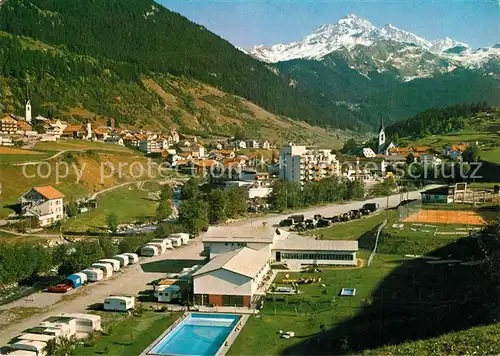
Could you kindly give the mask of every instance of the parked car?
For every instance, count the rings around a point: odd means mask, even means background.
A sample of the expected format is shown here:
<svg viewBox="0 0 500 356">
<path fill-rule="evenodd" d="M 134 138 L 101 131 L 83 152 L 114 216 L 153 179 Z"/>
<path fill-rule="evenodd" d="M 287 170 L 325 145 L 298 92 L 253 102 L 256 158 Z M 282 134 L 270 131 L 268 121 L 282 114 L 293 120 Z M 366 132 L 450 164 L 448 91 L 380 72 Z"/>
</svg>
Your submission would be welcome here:
<svg viewBox="0 0 500 356">
<path fill-rule="evenodd" d="M 318 220 L 316 227 L 320 228 L 324 227 L 328 227 L 330 224 L 330 220 L 325 218 L 321 218 L 323 219 Z"/>
<path fill-rule="evenodd" d="M 47 289 L 48 292 L 57 293 L 65 293 L 69 291 L 74 288 L 70 285 L 72 284 L 60 283 L 58 283 L 58 284 L 51 286 Z"/>
<path fill-rule="evenodd" d="M 363 208 L 361 209 L 360 210 L 361 214 L 364 215 L 369 215 L 371 211 L 368 209 Z"/>
<path fill-rule="evenodd" d="M 292 219 L 288 218 L 289 219 L 285 219 L 281 221 L 280 220 L 279 226 L 282 227 L 289 227 L 293 225 L 294 221 Z"/>
<path fill-rule="evenodd" d="M 350 210 L 350 215 L 351 219 L 357 219 L 361 218 L 362 214 L 360 211 L 361 210 Z"/>
<path fill-rule="evenodd" d="M 303 223 L 305 220 L 305 216 L 303 215 L 291 215 L 293 216 L 289 216 L 288 218 L 293 220 L 294 223 Z"/>
<path fill-rule="evenodd" d="M 367 209 L 371 212 L 375 212 L 378 208 L 379 210 L 379 204 L 377 203 L 367 203 L 362 206 L 363 209 Z"/>
<path fill-rule="evenodd" d="M 316 225 L 316 221 L 312 219 L 306 219 L 304 223 L 306 228 L 309 229 L 314 229 Z"/>
</svg>

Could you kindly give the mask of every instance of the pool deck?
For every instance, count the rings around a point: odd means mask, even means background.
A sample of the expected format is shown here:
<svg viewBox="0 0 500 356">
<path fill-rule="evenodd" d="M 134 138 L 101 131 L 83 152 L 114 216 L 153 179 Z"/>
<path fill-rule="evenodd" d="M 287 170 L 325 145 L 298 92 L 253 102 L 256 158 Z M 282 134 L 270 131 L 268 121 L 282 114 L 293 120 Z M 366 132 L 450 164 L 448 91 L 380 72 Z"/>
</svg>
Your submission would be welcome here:
<svg viewBox="0 0 500 356">
<path fill-rule="evenodd" d="M 249 315 L 242 315 L 239 322 L 231 332 L 228 336 L 226 340 L 219 349 L 216 354 L 216 356 L 224 356 L 228 351 L 234 342 L 245 325 L 249 318 Z"/>
<path fill-rule="evenodd" d="M 227 307 L 219 307 L 217 311 L 214 311 L 215 308 L 206 308 L 210 310 L 208 310 L 207 314 L 220 314 L 227 313 L 236 314 L 240 315 L 240 320 L 237 325 L 233 328 L 228 336 L 222 345 L 219 349 L 216 354 L 217 356 L 221 356 L 225 355 L 243 328 L 249 318 L 248 314 L 252 314 L 255 312 L 251 309 L 246 308 L 246 314 L 235 312 L 235 308 Z M 138 356 L 150 356 L 155 354 L 150 353 L 152 349 L 188 316 L 192 313 L 191 311 L 185 313 L 181 316 L 171 325 L 153 342 Z M 222 309 L 227 309 L 227 311 L 221 310 Z M 205 311 L 198 311 L 202 313 Z M 242 308 L 236 308 L 237 309 L 244 309 Z"/>
</svg>

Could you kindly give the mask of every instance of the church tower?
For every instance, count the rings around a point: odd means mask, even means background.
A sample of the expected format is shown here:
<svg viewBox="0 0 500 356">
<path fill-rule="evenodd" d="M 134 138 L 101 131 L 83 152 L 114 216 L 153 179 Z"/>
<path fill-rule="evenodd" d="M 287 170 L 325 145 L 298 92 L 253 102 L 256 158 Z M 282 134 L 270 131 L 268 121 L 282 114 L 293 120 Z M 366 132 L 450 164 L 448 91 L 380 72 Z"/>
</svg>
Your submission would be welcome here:
<svg viewBox="0 0 500 356">
<path fill-rule="evenodd" d="M 379 154 L 383 154 L 386 141 L 386 137 L 385 132 L 383 119 L 382 118 L 380 125 L 378 139 L 378 152 Z"/>
<path fill-rule="evenodd" d="M 28 99 L 25 106 L 25 120 L 27 123 L 31 123 L 32 119 L 32 110 L 30 100 Z"/>
</svg>

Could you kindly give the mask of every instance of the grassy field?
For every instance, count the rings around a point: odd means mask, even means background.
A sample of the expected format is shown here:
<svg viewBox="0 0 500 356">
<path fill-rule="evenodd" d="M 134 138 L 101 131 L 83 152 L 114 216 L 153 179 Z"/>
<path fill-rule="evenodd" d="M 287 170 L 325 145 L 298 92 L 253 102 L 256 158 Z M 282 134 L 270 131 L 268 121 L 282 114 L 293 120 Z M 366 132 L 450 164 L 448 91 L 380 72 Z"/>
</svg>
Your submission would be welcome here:
<svg viewBox="0 0 500 356">
<path fill-rule="evenodd" d="M 363 353 L 365 355 L 378 355 L 382 356 L 389 355 L 443 355 L 447 354 L 464 355 L 470 355 L 474 354 L 483 355 L 496 355 L 500 354 L 500 323 L 491 325 L 475 327 L 463 331 L 448 333 L 438 337 L 395 345 L 383 347 L 373 350 L 368 350 Z"/>
<path fill-rule="evenodd" d="M 93 150 L 86 152 L 68 152 L 39 165 L 20 166 L 6 165 L 0 165 L 0 182 L 2 189 L 2 203 L 0 207 L 0 218 L 6 217 L 14 211 L 10 205 L 17 204 L 20 196 L 34 186 L 52 185 L 65 195 L 65 204 L 78 198 L 89 196 L 95 192 L 127 182 L 155 178 L 162 180 L 165 176 L 152 169 L 149 177 L 146 157 L 134 155 L 126 151 L 122 152 L 98 151 Z M 140 172 L 137 168 L 143 168 Z M 112 166 L 113 172 L 109 171 Z"/>
<path fill-rule="evenodd" d="M 420 145 L 428 145 L 432 147 L 442 147 L 448 144 L 457 144 L 463 142 L 473 142 L 477 141 L 482 142 L 496 142 L 500 133 L 500 126 L 498 123 L 498 117 L 485 117 L 479 116 L 468 123 L 465 128 L 458 132 L 454 132 L 442 135 L 434 135 L 421 138 L 415 141 L 412 141 L 408 139 L 401 140 L 409 144 Z"/>
<path fill-rule="evenodd" d="M 37 150 L 51 151 L 72 150 L 86 150 L 86 149 L 107 151 L 114 152 L 124 152 L 135 155 L 143 155 L 140 151 L 131 149 L 125 146 L 105 144 L 100 142 L 87 141 L 83 140 L 62 140 L 55 142 L 39 142 L 33 147 Z"/>
<path fill-rule="evenodd" d="M 84 213 L 69 219 L 63 223 L 63 229 L 73 231 L 100 230 L 106 228 L 106 218 L 109 213 L 114 212 L 117 216 L 120 224 L 134 221 L 141 217 L 151 217 L 155 214 L 157 203 L 148 197 L 148 191 L 144 191 L 139 189 L 133 184 L 101 194 L 98 198 L 98 207 L 90 212 Z"/>
<path fill-rule="evenodd" d="M 159 313 L 148 311 L 139 317 L 130 316 L 124 317 L 119 315 L 115 317 L 119 320 L 114 322 L 109 319 L 103 323 L 108 335 L 99 336 L 94 342 L 87 342 L 76 349 L 75 355 L 81 356 L 105 354 L 116 356 L 121 356 L 138 355 L 168 328 L 180 315 L 179 313 Z M 117 313 L 107 313 L 110 314 L 119 314 Z"/>
<path fill-rule="evenodd" d="M 465 142 L 468 143 L 479 142 L 481 149 L 481 159 L 487 161 L 500 164 L 500 147 L 487 147 L 494 143 L 498 143 L 500 135 L 499 115 L 497 112 L 494 117 L 479 116 L 473 119 L 467 124 L 465 128 L 459 131 L 440 135 L 435 135 L 429 136 L 415 140 L 406 137 L 400 141 L 409 145 L 417 145 L 421 146 L 426 145 L 436 148 L 442 148 L 449 144 L 457 144 Z"/>
<path fill-rule="evenodd" d="M 398 222 L 397 211 L 390 211 L 390 220 L 381 235 L 376 256 L 371 266 L 359 269 L 325 269 L 316 273 L 290 273 L 290 279 L 305 276 L 321 277 L 321 283 L 299 286 L 300 294 L 275 299 L 268 297 L 260 316 L 251 318 L 229 351 L 230 355 L 248 354 L 248 350 L 265 350 L 265 354 L 356 354 L 373 348 L 377 354 L 417 354 L 426 347 L 415 341 L 446 334 L 436 342 L 443 346 L 452 339 L 447 339 L 447 333 L 493 322 L 497 314 L 494 292 L 487 296 L 482 288 L 489 290 L 495 288 L 481 268 L 458 265 L 449 266 L 428 264 L 425 260 L 408 258 L 403 255 L 428 255 L 444 259 L 477 260 L 484 258 L 476 239 L 464 238 L 454 235 L 434 235 L 434 232 L 453 232 L 464 225 L 441 225 L 430 229 L 428 233 L 418 231 L 416 226 L 406 223 L 403 231 L 391 225 Z M 373 245 L 374 232 L 385 217 L 383 213 L 360 220 L 334 225 L 328 228 L 315 230 L 315 234 L 325 238 L 358 239 L 360 247 L 360 254 L 367 254 Z M 356 295 L 352 297 L 339 297 L 341 288 L 356 288 Z M 280 338 L 279 330 L 295 332 L 295 337 L 287 340 Z M 284 274 L 279 274 L 273 283 L 279 286 Z M 394 345 L 379 350 L 375 350 L 382 345 Z M 457 342 L 458 351 L 464 342 Z M 455 353 L 452 344 L 448 353 Z"/>
<path fill-rule="evenodd" d="M 480 156 L 482 160 L 500 164 L 500 147 L 496 147 L 494 148 L 485 148 L 481 150 Z"/>
<path fill-rule="evenodd" d="M 321 283 L 327 285 L 323 289 L 319 284 L 299 285 L 300 295 L 287 297 L 287 301 L 275 301 L 269 300 L 264 303 L 264 307 L 259 318 L 251 317 L 229 351 L 227 355 L 247 355 L 249 350 L 259 350 L 268 355 L 277 355 L 295 345 L 299 347 L 304 340 L 320 333 L 322 324 L 329 328 L 339 326 L 345 321 L 353 317 L 363 309 L 363 305 L 368 305 L 371 301 L 371 296 L 378 284 L 382 280 L 390 273 L 394 266 L 382 264 L 382 260 L 389 263 L 394 257 L 380 256 L 379 263 L 373 268 L 368 269 L 326 270 L 320 273 L 290 273 L 290 278 L 294 278 L 307 275 L 322 278 Z M 356 288 L 356 295 L 352 297 L 338 297 L 341 288 Z M 295 331 L 296 337 L 288 340 L 280 338 L 278 331 Z M 275 280 L 279 286 L 279 281 L 283 279 L 283 274 L 279 274 Z M 315 354 L 312 349 L 306 354 Z"/>
</svg>

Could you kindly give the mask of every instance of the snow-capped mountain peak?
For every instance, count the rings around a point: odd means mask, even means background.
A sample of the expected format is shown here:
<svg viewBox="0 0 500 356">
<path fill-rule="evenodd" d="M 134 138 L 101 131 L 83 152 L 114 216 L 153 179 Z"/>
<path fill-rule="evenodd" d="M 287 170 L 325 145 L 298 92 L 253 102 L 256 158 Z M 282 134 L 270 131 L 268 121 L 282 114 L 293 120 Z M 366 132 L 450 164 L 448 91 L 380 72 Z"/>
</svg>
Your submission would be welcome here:
<svg viewBox="0 0 500 356">
<path fill-rule="evenodd" d="M 389 40 L 392 40 L 397 42 L 410 43 L 426 48 L 431 46 L 431 43 L 423 38 L 416 35 L 410 32 L 402 30 L 396 27 L 391 24 L 387 24 L 380 30 L 381 36 Z"/>
<path fill-rule="evenodd" d="M 303 40 L 285 44 L 279 44 L 267 47 L 260 45 L 249 49 L 245 52 L 267 62 L 275 62 L 301 58 L 308 59 L 320 59 L 326 55 L 342 48 L 350 49 L 358 45 L 367 46 L 375 45 L 383 41 L 390 41 L 402 44 L 411 44 L 436 55 L 441 55 L 446 51 L 456 47 L 460 47 L 467 52 L 472 52 L 467 44 L 447 38 L 436 40 L 427 40 L 415 34 L 398 28 L 389 23 L 379 29 L 369 21 L 354 14 L 349 14 L 334 24 L 325 24 L 309 35 L 305 36 Z"/>
</svg>

